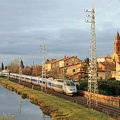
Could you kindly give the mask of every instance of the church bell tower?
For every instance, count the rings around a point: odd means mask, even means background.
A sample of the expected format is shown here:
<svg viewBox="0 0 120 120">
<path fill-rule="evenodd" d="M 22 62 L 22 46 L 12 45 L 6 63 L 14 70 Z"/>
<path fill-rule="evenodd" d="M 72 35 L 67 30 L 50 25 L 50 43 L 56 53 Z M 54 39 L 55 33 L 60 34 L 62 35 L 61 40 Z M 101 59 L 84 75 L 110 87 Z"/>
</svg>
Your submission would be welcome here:
<svg viewBox="0 0 120 120">
<path fill-rule="evenodd" d="M 114 47 L 113 51 L 113 55 L 112 56 L 113 60 L 117 61 L 115 62 L 120 62 L 120 36 L 118 31 L 115 37 L 114 44 L 113 49 Z"/>
</svg>

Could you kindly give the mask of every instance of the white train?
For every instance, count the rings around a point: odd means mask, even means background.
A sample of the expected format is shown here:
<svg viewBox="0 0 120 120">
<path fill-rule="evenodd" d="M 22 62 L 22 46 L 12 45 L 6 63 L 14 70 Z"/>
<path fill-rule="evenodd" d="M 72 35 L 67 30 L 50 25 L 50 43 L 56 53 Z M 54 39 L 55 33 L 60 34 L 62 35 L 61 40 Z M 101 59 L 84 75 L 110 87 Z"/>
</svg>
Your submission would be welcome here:
<svg viewBox="0 0 120 120">
<path fill-rule="evenodd" d="M 11 74 L 7 73 L 4 73 L 4 76 L 8 76 L 12 78 L 15 78 L 19 80 L 20 79 L 23 81 L 29 82 L 35 84 L 40 85 L 40 86 L 48 88 L 58 92 L 64 93 L 68 95 L 73 95 L 73 94 L 77 93 L 77 90 L 76 86 L 72 80 L 60 79 L 45 78 L 36 77 L 32 76 L 24 75 L 20 76 L 19 74 L 9 73 Z"/>
</svg>

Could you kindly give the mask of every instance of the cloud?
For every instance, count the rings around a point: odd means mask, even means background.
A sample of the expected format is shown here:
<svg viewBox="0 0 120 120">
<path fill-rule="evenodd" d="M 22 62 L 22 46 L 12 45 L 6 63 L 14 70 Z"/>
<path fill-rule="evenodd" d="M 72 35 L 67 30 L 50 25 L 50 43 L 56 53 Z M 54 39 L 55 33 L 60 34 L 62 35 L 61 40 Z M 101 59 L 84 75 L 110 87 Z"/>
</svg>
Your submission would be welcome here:
<svg viewBox="0 0 120 120">
<path fill-rule="evenodd" d="M 89 13 L 84 13 L 84 9 L 91 9 L 91 6 L 95 6 L 96 22 L 95 26 L 96 32 L 97 55 L 100 56 L 107 54 L 111 54 L 113 47 L 113 43 L 116 32 L 120 30 L 119 29 L 120 23 L 118 22 L 119 16 L 119 11 L 114 10 L 116 9 L 119 10 L 118 5 L 113 3 L 118 1 L 109 2 L 112 0 L 103 1 L 97 0 L 99 1 L 94 0 L 91 2 L 87 0 L 83 1 L 78 0 L 72 1 L 74 0 L 51 0 L 50 2 L 47 0 L 15 0 L 17 1 L 11 0 L 0 0 L 0 44 L 0 54 L 1 62 L 5 62 L 5 64 L 9 64 L 11 59 L 17 57 L 21 57 L 25 63 L 25 65 L 32 65 L 33 61 L 37 64 L 41 64 L 41 60 L 40 45 L 45 44 L 46 48 L 46 59 L 57 58 L 61 58 L 65 55 L 74 56 L 78 56 L 81 60 L 89 56 L 89 47 L 90 35 L 91 25 L 86 23 L 85 24 L 85 19 L 90 19 L 85 16 Z M 107 8 L 111 8 L 111 13 Z M 105 6 L 106 3 L 110 3 L 108 4 Z M 105 49 L 107 45 L 107 50 Z"/>
</svg>

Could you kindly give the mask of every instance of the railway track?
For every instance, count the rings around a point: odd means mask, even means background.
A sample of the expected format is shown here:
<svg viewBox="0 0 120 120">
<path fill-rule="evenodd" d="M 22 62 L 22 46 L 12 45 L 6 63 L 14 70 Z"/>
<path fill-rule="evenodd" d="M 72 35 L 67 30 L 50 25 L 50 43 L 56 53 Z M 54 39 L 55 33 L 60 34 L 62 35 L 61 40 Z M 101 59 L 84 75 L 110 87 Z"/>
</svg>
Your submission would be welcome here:
<svg viewBox="0 0 120 120">
<path fill-rule="evenodd" d="M 71 101 L 84 106 L 87 107 L 88 107 L 87 104 L 87 100 L 86 98 L 81 96 L 81 94 L 77 93 L 76 95 L 72 96 L 68 96 L 64 94 L 56 92 L 52 90 L 43 88 L 43 87 L 38 86 L 40 85 L 34 85 L 34 84 L 23 81 L 21 81 L 20 84 L 25 86 L 26 87 L 41 91 L 48 93 L 46 94 L 51 94 L 57 96 L 61 98 L 63 98 L 67 100 Z M 98 111 L 102 112 L 114 118 L 116 119 L 114 120 L 120 120 L 120 108 L 108 105 L 104 103 L 100 102 L 98 102 L 98 106 L 96 107 L 95 108 L 93 104 L 91 104 L 91 108 Z M 14 82 L 19 83 L 19 81 L 12 78 L 9 79 Z"/>
</svg>

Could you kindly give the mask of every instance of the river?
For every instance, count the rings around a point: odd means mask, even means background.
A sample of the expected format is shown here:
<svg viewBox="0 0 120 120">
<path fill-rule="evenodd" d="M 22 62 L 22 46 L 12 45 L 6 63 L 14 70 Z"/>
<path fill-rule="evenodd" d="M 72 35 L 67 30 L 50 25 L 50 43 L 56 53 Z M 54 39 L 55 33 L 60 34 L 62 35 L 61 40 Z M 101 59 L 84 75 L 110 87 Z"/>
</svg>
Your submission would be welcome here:
<svg viewBox="0 0 120 120">
<path fill-rule="evenodd" d="M 5 87 L 0 86 L 0 116 L 5 116 L 7 115 L 12 116 L 12 114 L 15 118 L 15 120 L 50 120 L 52 119 L 48 116 L 43 114 L 40 108 L 38 108 L 40 107 L 33 104 L 27 99 L 22 99 L 20 95 L 16 94 L 15 92 L 9 91 L 10 90 L 3 88 Z"/>
</svg>

